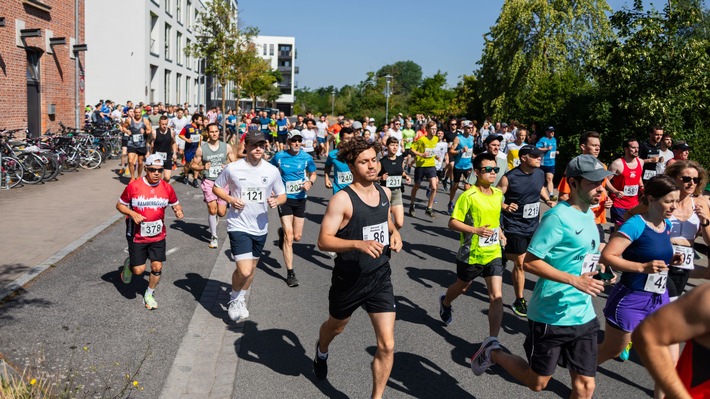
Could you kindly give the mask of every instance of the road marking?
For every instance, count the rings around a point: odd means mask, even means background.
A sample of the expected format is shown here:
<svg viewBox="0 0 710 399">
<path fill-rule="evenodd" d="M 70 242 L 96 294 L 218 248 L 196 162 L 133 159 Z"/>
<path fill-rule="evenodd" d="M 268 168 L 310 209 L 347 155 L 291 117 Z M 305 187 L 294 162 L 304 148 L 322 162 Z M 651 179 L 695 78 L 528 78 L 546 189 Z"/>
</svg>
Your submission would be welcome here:
<svg viewBox="0 0 710 399">
<path fill-rule="evenodd" d="M 179 247 L 176 247 L 171 249 L 166 252 L 166 255 L 169 255 L 173 253 L 179 249 Z"/>
</svg>

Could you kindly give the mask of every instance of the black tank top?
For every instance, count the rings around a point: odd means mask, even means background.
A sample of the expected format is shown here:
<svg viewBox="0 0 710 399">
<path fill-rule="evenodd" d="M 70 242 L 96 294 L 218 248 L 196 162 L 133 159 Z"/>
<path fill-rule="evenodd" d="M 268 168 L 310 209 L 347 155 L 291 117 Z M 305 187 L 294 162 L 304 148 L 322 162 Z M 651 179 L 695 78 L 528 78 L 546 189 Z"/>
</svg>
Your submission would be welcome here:
<svg viewBox="0 0 710 399">
<path fill-rule="evenodd" d="M 510 234 L 526 235 L 534 233 L 539 225 L 540 201 L 540 193 L 545 183 L 545 176 L 543 171 L 539 168 L 535 168 L 531 174 L 525 174 L 519 166 L 505 174 L 508 180 L 508 188 L 506 193 L 504 202 L 507 204 L 515 203 L 519 206 L 516 212 L 501 212 L 502 221 L 505 233 Z"/>
<path fill-rule="evenodd" d="M 160 129 L 156 129 L 156 136 L 154 144 L 154 152 L 162 152 L 171 155 L 172 151 L 172 131 L 169 127 L 165 133 L 161 132 Z"/>
<path fill-rule="evenodd" d="M 349 196 L 353 207 L 352 216 L 347 225 L 336 233 L 336 237 L 349 240 L 376 240 L 386 245 L 381 255 L 375 259 L 368 255 L 356 250 L 339 253 L 335 259 L 335 269 L 344 269 L 350 274 L 368 274 L 385 264 L 389 261 L 390 255 L 388 222 L 389 202 L 384 191 L 379 185 L 375 184 L 380 196 L 379 204 L 374 207 L 365 204 L 349 185 L 343 189 Z"/>
<path fill-rule="evenodd" d="M 401 155 L 392 160 L 387 157 L 380 158 L 381 170 L 378 176 L 381 176 L 385 173 L 393 177 L 397 176 L 401 177 L 403 174 L 403 155 Z M 396 189 L 398 188 L 403 190 L 403 183 L 398 187 L 390 187 L 390 189 Z M 386 186 L 386 181 L 380 180 L 380 185 Z M 404 181 L 403 176 L 400 181 Z"/>
</svg>

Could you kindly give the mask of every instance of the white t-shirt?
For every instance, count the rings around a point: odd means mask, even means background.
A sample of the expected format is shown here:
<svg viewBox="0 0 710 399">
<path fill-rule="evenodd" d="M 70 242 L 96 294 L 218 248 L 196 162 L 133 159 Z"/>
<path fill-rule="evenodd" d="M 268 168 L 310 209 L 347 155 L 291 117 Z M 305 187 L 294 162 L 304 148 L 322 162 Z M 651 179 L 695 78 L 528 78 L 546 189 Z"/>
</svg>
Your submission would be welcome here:
<svg viewBox="0 0 710 399">
<path fill-rule="evenodd" d="M 666 165 L 669 160 L 674 158 L 674 154 L 672 150 L 671 149 L 667 149 L 666 151 L 659 150 L 659 154 L 658 155 L 663 158 L 663 162 L 660 162 L 656 163 L 656 168 L 657 174 L 664 174 L 666 167 Z"/>
<path fill-rule="evenodd" d="M 270 207 L 267 201 L 269 197 L 285 194 L 285 188 L 279 170 L 269 163 L 263 160 L 256 166 L 252 166 L 244 158 L 229 164 L 216 179 L 215 186 L 229 189 L 231 196 L 242 199 L 245 203 L 245 207 L 240 210 L 230 206 L 227 218 L 227 231 L 238 231 L 258 236 L 267 234 L 268 228 L 268 211 Z"/>
<path fill-rule="evenodd" d="M 175 117 L 169 120 L 169 126 L 173 128 L 176 133 L 175 136 L 176 143 L 179 145 L 182 143 L 184 149 L 184 140 L 181 138 L 179 136 L 185 126 L 190 123 L 190 119 L 183 116 L 183 118 L 179 119 Z"/>
<path fill-rule="evenodd" d="M 327 130 L 329 126 L 327 122 L 323 122 L 319 121 L 315 123 L 318 130 L 317 133 L 317 137 L 321 138 L 325 138 L 327 133 Z"/>
<path fill-rule="evenodd" d="M 313 152 L 316 144 L 316 132 L 312 130 L 305 129 L 301 131 L 303 141 L 302 146 L 303 151 L 308 152 L 308 153 Z"/>
</svg>

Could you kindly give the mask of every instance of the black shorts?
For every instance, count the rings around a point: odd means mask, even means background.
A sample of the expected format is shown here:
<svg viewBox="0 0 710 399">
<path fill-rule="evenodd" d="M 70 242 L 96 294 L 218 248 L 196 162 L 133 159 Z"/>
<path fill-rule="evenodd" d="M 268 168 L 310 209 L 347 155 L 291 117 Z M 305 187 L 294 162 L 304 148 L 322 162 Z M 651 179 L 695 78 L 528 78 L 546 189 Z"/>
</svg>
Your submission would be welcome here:
<svg viewBox="0 0 710 399">
<path fill-rule="evenodd" d="M 162 241 L 147 243 L 135 243 L 131 240 L 129 240 L 128 244 L 130 264 L 132 267 L 145 265 L 147 259 L 163 262 L 166 260 L 166 242 L 164 238 Z"/>
<path fill-rule="evenodd" d="M 506 233 L 505 236 L 507 240 L 504 250 L 506 255 L 520 255 L 526 253 L 532 237 L 532 235 L 522 235 L 510 233 Z"/>
<path fill-rule="evenodd" d="M 133 147 L 128 147 L 128 153 L 134 153 L 140 156 L 145 156 L 147 153 L 147 148 L 145 147 L 139 147 L 141 148 Z"/>
<path fill-rule="evenodd" d="M 680 297 L 683 293 L 687 284 L 691 271 L 687 269 L 682 269 L 674 267 L 670 267 L 668 273 L 667 286 L 668 294 L 669 298 Z"/>
<path fill-rule="evenodd" d="M 376 313 L 395 312 L 395 302 L 391 280 L 391 271 L 389 263 L 388 262 L 371 272 L 366 274 L 355 275 L 350 271 L 338 266 L 334 267 L 329 294 L 329 313 L 334 319 L 343 320 L 349 318 L 358 307 L 363 306 L 367 313 Z"/>
<path fill-rule="evenodd" d="M 475 264 L 470 264 L 463 262 L 457 260 L 457 278 L 465 282 L 470 282 L 481 274 L 483 277 L 502 276 L 505 269 L 501 258 L 497 258 L 485 265 Z"/>
<path fill-rule="evenodd" d="M 121 146 L 124 147 L 128 147 L 128 137 L 124 135 L 121 139 Z"/>
<path fill-rule="evenodd" d="M 555 174 L 555 166 L 553 165 L 541 165 L 540 168 L 543 171 L 547 174 Z"/>
<path fill-rule="evenodd" d="M 288 134 L 278 134 L 277 137 L 277 142 L 281 143 L 282 144 L 286 144 L 287 140 Z"/>
<path fill-rule="evenodd" d="M 597 224 L 597 228 L 599 232 L 600 242 L 601 243 L 606 243 L 605 237 L 604 226 L 601 224 Z"/>
<path fill-rule="evenodd" d="M 472 169 L 460 169 L 454 168 L 453 171 L 453 182 L 456 183 L 460 181 L 462 175 L 463 176 L 465 177 L 465 181 L 468 185 L 468 180 L 472 172 Z"/>
<path fill-rule="evenodd" d="M 278 206 L 278 211 L 279 217 L 293 215 L 294 217 L 303 218 L 305 217 L 306 199 L 295 199 L 287 198 L 286 202 L 282 205 Z"/>
<path fill-rule="evenodd" d="M 429 167 L 415 167 L 415 174 L 414 181 L 415 185 L 420 184 L 424 179 L 429 180 L 437 177 L 436 167 L 433 166 Z"/>
<path fill-rule="evenodd" d="M 597 356 L 598 350 L 597 335 L 600 326 L 597 317 L 582 325 L 570 326 L 556 326 L 529 320 L 529 332 L 524 343 L 526 354 L 532 371 L 542 376 L 550 376 L 554 374 L 557 365 L 584 376 L 595 377 L 597 366 Z"/>
</svg>

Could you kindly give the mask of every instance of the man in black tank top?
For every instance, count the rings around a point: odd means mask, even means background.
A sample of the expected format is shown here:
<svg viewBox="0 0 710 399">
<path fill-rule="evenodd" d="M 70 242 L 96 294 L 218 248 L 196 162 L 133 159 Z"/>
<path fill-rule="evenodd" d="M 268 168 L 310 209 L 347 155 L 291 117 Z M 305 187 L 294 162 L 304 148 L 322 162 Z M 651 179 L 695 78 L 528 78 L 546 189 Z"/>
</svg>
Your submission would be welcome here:
<svg viewBox="0 0 710 399">
<path fill-rule="evenodd" d="M 372 398 L 381 398 L 392 368 L 394 357 L 395 304 L 389 264 L 390 249 L 398 252 L 402 246 L 401 238 L 389 214 L 390 189 L 374 184 L 378 179 L 378 162 L 377 155 L 381 150 L 379 142 L 369 143 L 361 137 L 356 137 L 350 141 L 340 145 L 338 156 L 339 160 L 347 163 L 353 175 L 353 183 L 337 193 L 331 198 L 322 223 L 318 241 L 319 250 L 337 252 L 329 296 L 329 319 L 321 325 L 313 366 L 316 377 L 321 380 L 327 377 L 328 347 L 335 337 L 343 331 L 354 311 L 360 306 L 364 306 L 369 315 L 377 337 L 377 350 L 372 364 L 373 376 Z"/>
</svg>

